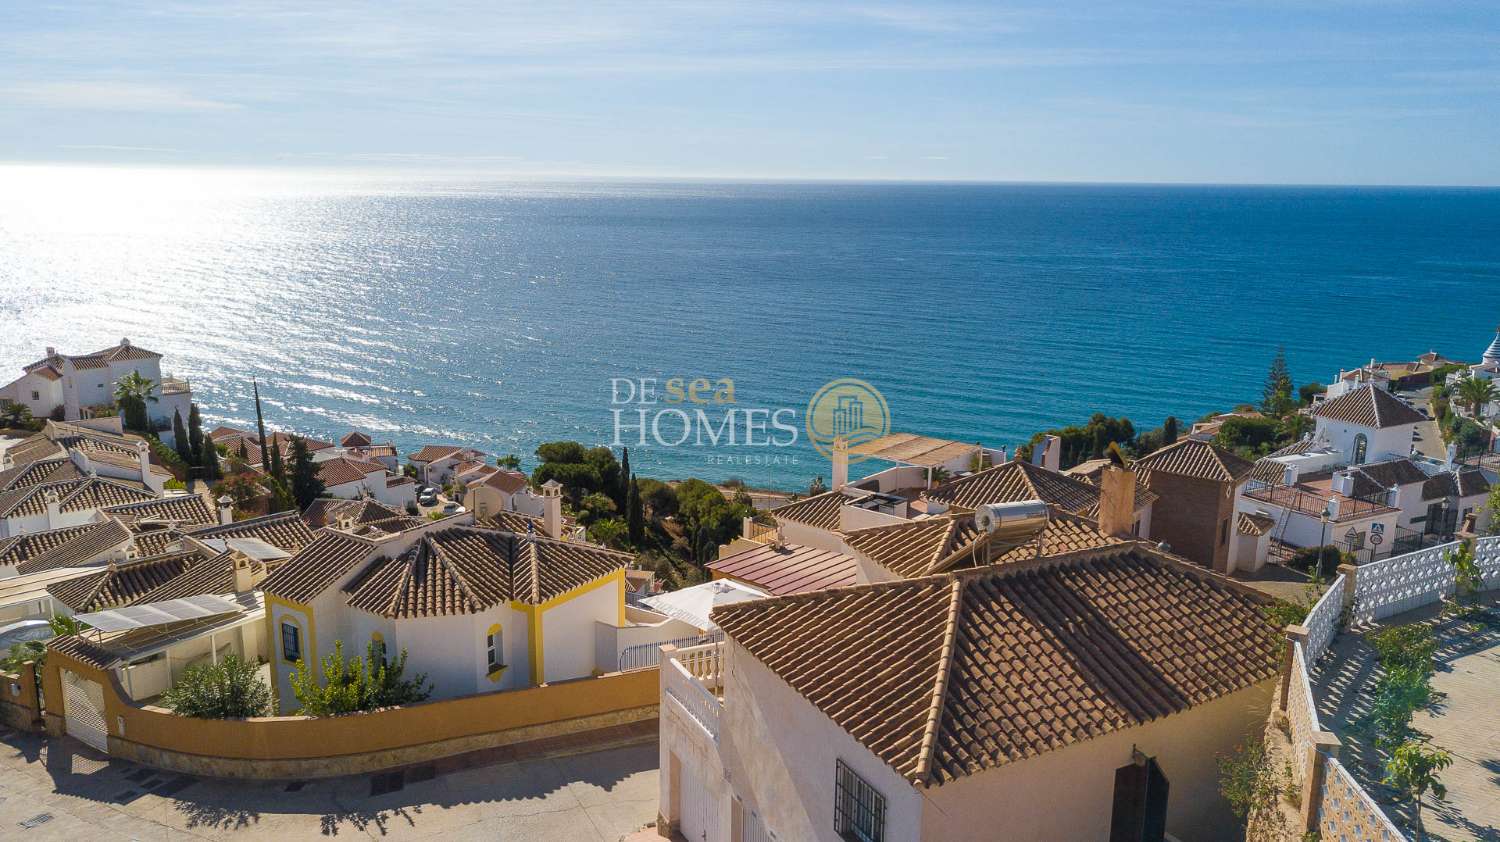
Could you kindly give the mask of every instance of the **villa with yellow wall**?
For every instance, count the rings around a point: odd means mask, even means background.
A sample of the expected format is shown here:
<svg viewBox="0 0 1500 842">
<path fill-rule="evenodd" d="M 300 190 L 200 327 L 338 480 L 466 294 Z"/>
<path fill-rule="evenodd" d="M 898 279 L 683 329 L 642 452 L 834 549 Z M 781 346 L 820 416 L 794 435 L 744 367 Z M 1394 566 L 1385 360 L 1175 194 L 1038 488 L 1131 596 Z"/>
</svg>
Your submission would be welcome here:
<svg viewBox="0 0 1500 842">
<path fill-rule="evenodd" d="M 437 699 L 533 686 L 592 675 L 602 670 L 595 660 L 595 625 L 625 625 L 625 569 L 631 557 L 599 546 L 476 526 L 466 514 L 383 536 L 359 536 L 328 529 L 263 582 L 272 654 L 272 681 L 283 712 L 296 709 L 291 683 L 298 659 L 316 665 L 342 642 L 345 658 L 364 654 L 371 643 L 390 656 L 404 650 L 408 656 L 407 674 L 425 674 Z"/>
</svg>

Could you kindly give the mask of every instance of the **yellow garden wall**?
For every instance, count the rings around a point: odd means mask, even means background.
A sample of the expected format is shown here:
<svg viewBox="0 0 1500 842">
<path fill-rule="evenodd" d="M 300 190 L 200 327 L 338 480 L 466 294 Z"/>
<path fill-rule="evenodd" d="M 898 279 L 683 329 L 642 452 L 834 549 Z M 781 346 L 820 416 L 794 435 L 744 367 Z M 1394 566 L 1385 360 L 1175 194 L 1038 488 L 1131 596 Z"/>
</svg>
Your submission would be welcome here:
<svg viewBox="0 0 1500 842">
<path fill-rule="evenodd" d="M 55 652 L 50 652 L 44 673 L 49 731 L 60 733 L 62 722 L 60 669 L 66 668 L 103 686 L 111 755 L 190 773 L 245 778 L 319 777 L 370 771 L 474 750 L 655 718 L 659 687 L 656 669 L 619 673 L 523 689 L 462 697 L 339 717 L 316 718 L 296 716 L 230 720 L 207 720 L 177 716 L 162 708 L 140 705 L 128 700 L 112 674 Z"/>
</svg>

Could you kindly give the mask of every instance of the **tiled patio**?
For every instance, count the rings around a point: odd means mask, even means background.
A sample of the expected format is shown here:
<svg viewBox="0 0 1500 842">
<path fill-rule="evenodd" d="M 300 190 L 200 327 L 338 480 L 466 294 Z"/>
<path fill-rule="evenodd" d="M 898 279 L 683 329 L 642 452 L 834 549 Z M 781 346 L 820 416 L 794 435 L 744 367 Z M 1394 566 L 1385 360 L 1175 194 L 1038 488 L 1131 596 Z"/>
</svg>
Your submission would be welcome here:
<svg viewBox="0 0 1500 842">
<path fill-rule="evenodd" d="M 1447 787 L 1447 798 L 1440 803 L 1430 795 L 1424 801 L 1422 813 L 1428 839 L 1455 842 L 1462 840 L 1500 841 L 1500 608 L 1491 600 L 1489 618 L 1475 626 L 1458 619 L 1441 617 L 1437 606 L 1392 617 L 1385 625 L 1419 622 L 1431 624 L 1439 640 L 1438 669 L 1431 682 L 1439 701 L 1414 717 L 1413 726 L 1453 756 L 1454 762 L 1439 778 Z M 1342 743 L 1340 757 L 1398 826 L 1415 838 L 1411 804 L 1395 802 L 1394 793 L 1380 783 L 1384 758 L 1358 723 L 1369 711 L 1370 692 L 1379 674 L 1373 651 L 1358 634 L 1342 633 L 1316 675 L 1315 695 L 1324 727 L 1337 733 Z"/>
</svg>

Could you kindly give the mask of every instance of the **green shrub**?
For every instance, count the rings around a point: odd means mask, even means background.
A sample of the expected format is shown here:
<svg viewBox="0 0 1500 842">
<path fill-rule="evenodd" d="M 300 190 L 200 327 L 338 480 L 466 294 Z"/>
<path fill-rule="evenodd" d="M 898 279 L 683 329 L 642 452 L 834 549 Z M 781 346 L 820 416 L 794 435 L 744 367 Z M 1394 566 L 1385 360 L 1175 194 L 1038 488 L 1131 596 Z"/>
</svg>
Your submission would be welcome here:
<svg viewBox="0 0 1500 842">
<path fill-rule="evenodd" d="M 298 660 L 291 682 L 294 694 L 301 706 L 301 714 L 312 716 L 331 716 L 409 704 L 426 700 L 432 691 L 423 673 L 409 679 L 403 677 L 407 656 L 405 649 L 396 658 L 388 659 L 370 642 L 365 655 L 345 661 L 341 641 L 335 640 L 335 652 L 323 658 L 321 664 L 322 682 L 305 661 Z"/>
<path fill-rule="evenodd" d="M 1326 545 L 1321 547 L 1311 547 L 1298 550 L 1288 562 L 1288 566 L 1306 572 L 1313 573 L 1325 579 L 1335 576 L 1339 564 L 1353 560 L 1344 554 L 1334 545 Z"/>
<path fill-rule="evenodd" d="M 1434 670 L 1433 660 L 1437 649 L 1437 643 L 1431 628 L 1425 625 L 1415 623 L 1384 628 L 1366 635 L 1366 640 L 1375 650 L 1380 663 L 1388 672 L 1402 669 L 1419 671 L 1423 676 L 1430 676 Z"/>
<path fill-rule="evenodd" d="M 183 716 L 212 719 L 243 718 L 269 715 L 272 711 L 270 688 L 258 675 L 258 665 L 244 660 L 235 655 L 229 655 L 217 664 L 201 663 L 188 667 L 177 682 L 161 697 L 164 706 Z"/>
</svg>

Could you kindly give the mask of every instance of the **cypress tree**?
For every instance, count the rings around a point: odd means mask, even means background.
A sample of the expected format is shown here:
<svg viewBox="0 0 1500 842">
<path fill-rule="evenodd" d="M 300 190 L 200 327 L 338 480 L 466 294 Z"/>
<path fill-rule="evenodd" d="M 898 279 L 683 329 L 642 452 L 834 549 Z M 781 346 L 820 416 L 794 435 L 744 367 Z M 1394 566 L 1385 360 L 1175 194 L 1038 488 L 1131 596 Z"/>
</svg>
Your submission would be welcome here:
<svg viewBox="0 0 1500 842">
<path fill-rule="evenodd" d="M 222 478 L 223 474 L 219 460 L 217 448 L 210 439 L 205 439 L 200 462 L 201 466 L 201 477 L 205 482 L 212 483 Z"/>
<path fill-rule="evenodd" d="M 628 493 L 627 510 L 629 540 L 633 546 L 639 547 L 644 542 L 644 518 L 643 505 L 637 480 L 631 476 Z"/>
<path fill-rule="evenodd" d="M 248 464 L 248 453 L 245 440 L 242 436 L 239 440 L 239 444 L 237 453 L 240 459 Z"/>
<path fill-rule="evenodd" d="M 299 437 L 293 437 L 292 442 L 291 458 L 292 462 L 291 493 L 299 509 L 305 509 L 325 491 L 324 483 L 318 478 L 315 464 L 305 441 Z"/>
<path fill-rule="evenodd" d="M 189 436 L 186 431 L 179 411 L 174 410 L 173 425 L 174 448 L 176 452 L 187 466 L 194 464 Z"/>
<path fill-rule="evenodd" d="M 200 413 L 197 405 L 193 402 L 190 406 L 190 412 L 188 420 L 188 429 L 189 441 L 193 457 L 193 464 L 201 466 L 203 461 L 204 437 L 202 430 Z"/>
<path fill-rule="evenodd" d="M 255 406 L 258 440 L 262 449 L 261 458 L 263 470 L 271 474 L 271 465 L 267 451 L 268 445 L 266 437 L 261 404 L 258 392 L 258 382 L 252 379 Z"/>
<path fill-rule="evenodd" d="M 620 480 L 618 486 L 613 495 L 616 499 L 617 506 L 623 510 L 627 509 L 630 489 L 633 479 L 630 466 L 628 448 L 622 448 L 622 455 L 620 465 Z"/>
<path fill-rule="evenodd" d="M 1179 436 L 1179 423 L 1175 416 L 1168 416 L 1163 425 L 1163 446 L 1170 445 L 1176 442 Z"/>
<path fill-rule="evenodd" d="M 272 442 L 269 446 L 263 449 L 263 458 L 266 450 L 269 450 L 269 461 L 270 465 L 269 472 L 270 476 L 275 480 L 279 482 L 284 482 L 285 476 L 283 463 L 279 448 Z"/>
</svg>

